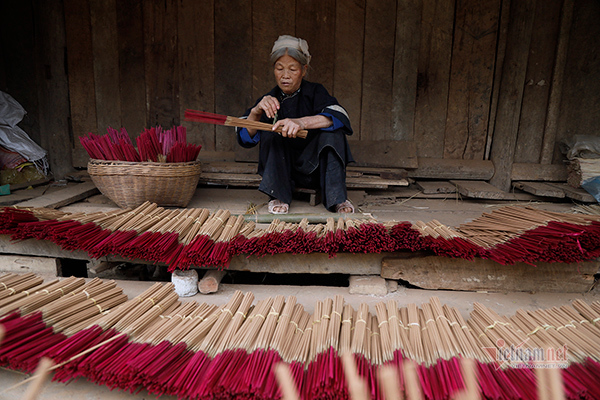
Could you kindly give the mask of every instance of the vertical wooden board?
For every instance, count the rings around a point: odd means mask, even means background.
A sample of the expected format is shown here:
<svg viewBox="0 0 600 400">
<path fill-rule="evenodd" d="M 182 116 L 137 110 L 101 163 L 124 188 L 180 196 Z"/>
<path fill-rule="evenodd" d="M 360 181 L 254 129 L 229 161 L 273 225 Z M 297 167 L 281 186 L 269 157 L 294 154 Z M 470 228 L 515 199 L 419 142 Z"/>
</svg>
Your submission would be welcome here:
<svg viewBox="0 0 600 400">
<path fill-rule="evenodd" d="M 556 132 L 556 142 L 569 139 L 578 134 L 598 134 L 598 110 L 600 110 L 600 60 L 598 46 L 598 39 L 600 35 L 600 25 L 598 21 L 600 17 L 600 2 L 591 0 L 580 1 L 574 1 L 572 13 L 572 24 L 569 37 L 565 38 L 568 42 L 568 49 L 564 73 L 564 79 Z M 564 155 L 548 152 L 549 161 L 559 162 Z M 564 0 L 568 2 L 573 0 Z"/>
<path fill-rule="evenodd" d="M 72 172 L 71 146 L 72 140 L 70 136 L 68 120 L 69 112 L 69 89 L 67 80 L 64 50 L 66 46 L 65 35 L 65 24 L 63 3 L 50 0 L 41 0 L 36 3 L 35 14 L 36 21 L 40 21 L 36 30 L 35 44 L 37 79 L 37 87 L 39 99 L 39 106 L 41 141 L 40 145 L 48 151 L 48 157 L 51 169 L 56 179 L 61 179 L 67 174 Z"/>
<path fill-rule="evenodd" d="M 497 41 L 497 33 L 500 15 L 500 0 L 457 0 L 456 11 L 448 103 L 444 140 L 444 158 L 471 159 L 484 159 L 490 106 Z"/>
<path fill-rule="evenodd" d="M 36 72 L 35 68 L 34 7 L 33 2 L 21 1 L 2 1 L 0 5 L 0 45 L 3 49 L 4 54 L 0 54 L 0 68 L 4 73 L 4 78 L 0 77 L 0 82 L 5 81 L 0 89 L 12 96 L 27 112 L 19 126 L 35 141 L 39 144 L 41 139 L 40 127 L 39 123 L 38 96 L 35 80 Z"/>
<path fill-rule="evenodd" d="M 144 72 L 144 34 L 142 4 L 139 0 L 118 0 L 116 4 L 119 69 L 119 89 L 121 105 L 121 121 L 132 139 L 138 136 L 145 129 L 147 116 L 146 103 L 146 90 Z"/>
<path fill-rule="evenodd" d="M 270 54 L 273 44 L 281 34 L 296 35 L 295 17 L 296 11 L 295 0 L 256 0 L 252 4 L 252 70 L 253 78 L 252 97 L 255 99 L 263 95 L 275 86 L 275 82 L 273 72 L 273 67 L 270 60 Z"/>
<path fill-rule="evenodd" d="M 341 0 L 336 2 L 335 35 L 335 58 L 333 90 L 333 94 L 344 108 L 348 111 L 354 132 L 350 139 L 359 140 L 361 135 L 360 126 L 362 87 L 363 54 L 364 26 L 365 0 Z"/>
<path fill-rule="evenodd" d="M 172 125 L 179 125 L 179 72 L 177 36 L 177 0 L 166 0 L 159 2 L 143 2 L 143 9 L 145 64 L 146 96 L 148 107 L 147 125 L 152 126 L 159 125 L 169 129 Z"/>
<path fill-rule="evenodd" d="M 301 38 L 307 40 L 311 56 L 310 71 L 307 77 L 308 80 L 321 83 L 331 94 L 333 91 L 334 59 L 334 49 L 335 41 L 328 38 L 334 38 L 335 32 L 335 22 L 336 4 L 335 0 L 297 0 L 296 5 L 296 35 Z"/>
<path fill-rule="evenodd" d="M 484 159 L 489 161 L 491 148 L 493 133 L 497 111 L 500 88 L 500 84 L 504 62 L 506 51 L 506 45 L 508 33 L 508 28 L 510 17 L 510 6 L 511 0 L 500 0 L 501 2 L 498 33 L 497 38 L 497 45 L 491 97 L 485 152 Z"/>
<path fill-rule="evenodd" d="M 414 120 L 416 101 L 418 62 L 421 30 L 422 0 L 406 0 L 397 2 L 396 25 L 396 31 L 393 76 L 392 119 L 392 127 L 394 134 L 394 138 L 401 140 L 414 140 Z"/>
<path fill-rule="evenodd" d="M 215 2 L 215 27 L 214 31 L 215 49 L 215 108 L 217 113 L 236 116 L 241 115 L 252 105 L 253 98 L 252 93 L 252 6 L 251 2 L 243 0 L 224 2 Z M 216 131 L 215 147 L 217 151 L 233 151 L 237 146 L 233 128 L 217 126 Z"/>
<path fill-rule="evenodd" d="M 511 1 L 510 21 L 507 39 L 506 52 L 500 85 L 499 99 L 491 151 L 491 158 L 495 167 L 495 173 L 490 182 L 501 190 L 508 191 L 510 187 L 510 181 L 520 115 L 527 63 L 533 23 L 533 18 L 536 0 Z"/>
<path fill-rule="evenodd" d="M 68 78 L 71 121 L 71 127 L 74 138 L 72 155 L 74 167 L 86 167 L 89 157 L 79 141 L 79 137 L 91 132 L 97 134 L 98 130 L 96 108 L 94 65 L 90 12 L 88 1 L 64 0 L 67 55 Z"/>
<path fill-rule="evenodd" d="M 92 34 L 95 91 L 96 99 L 97 127 L 99 133 L 105 133 L 108 126 L 118 129 L 122 126 L 121 117 L 121 102 L 119 94 L 119 55 L 117 33 L 116 0 L 98 0 L 89 2 Z"/>
<path fill-rule="evenodd" d="M 395 139 L 392 129 L 391 113 L 392 101 L 392 88 L 396 11 L 396 2 L 389 0 L 367 0 L 365 14 L 365 29 L 363 71 L 363 84 L 361 118 L 361 139 L 376 140 L 391 140 Z"/>
<path fill-rule="evenodd" d="M 569 50 L 569 46 L 574 14 L 575 0 L 564 0 L 561 12 L 560 27 L 549 98 L 548 109 L 544 126 L 544 134 L 540 159 L 540 163 L 548 165 L 554 162 L 563 162 L 564 156 L 557 145 L 560 141 L 558 131 L 558 122 L 563 94 L 564 82 Z M 581 91 L 580 95 L 591 94 L 589 97 L 583 96 L 575 98 L 574 103 L 579 103 L 581 98 L 585 98 L 587 107 L 595 102 L 590 115 L 584 112 L 583 116 L 587 118 L 591 115 L 596 115 L 598 100 L 598 57 L 595 57 L 595 65 L 586 62 L 582 71 L 587 76 L 589 71 L 595 71 L 596 75 L 587 81 L 583 86 L 586 92 Z M 589 20 L 580 24 L 589 26 L 590 37 L 593 37 L 592 29 L 597 29 L 598 24 L 593 22 L 590 25 Z M 589 9 L 595 21 L 599 15 L 597 3 L 593 3 L 594 9 Z M 597 121 L 593 121 L 591 126 L 579 132 L 585 132 L 596 131 Z M 589 46 L 597 49 L 597 41 Z M 584 4 L 577 2 L 577 7 Z M 587 56 L 590 52 L 584 51 Z"/>
<path fill-rule="evenodd" d="M 429 0 L 423 2 L 423 9 L 421 27 L 421 34 L 417 81 L 417 92 L 414 137 L 417 144 L 419 157 L 442 158 L 443 154 L 443 140 L 446 118 L 452 43 L 455 2 L 448 0 Z"/>
<path fill-rule="evenodd" d="M 179 10 L 178 32 L 180 75 L 180 118 L 182 125 L 187 128 L 187 141 L 201 144 L 204 151 L 215 151 L 215 125 L 184 121 L 184 114 L 186 109 L 192 109 L 213 112 L 215 107 L 215 76 L 214 63 L 215 59 L 214 34 L 214 8 L 212 0 L 179 0 L 178 12 Z"/>
<path fill-rule="evenodd" d="M 550 0 L 546 1 L 537 1 L 536 6 L 526 77 L 526 83 L 523 94 L 523 103 L 521 109 L 521 115 L 515 151 L 514 162 L 521 163 L 538 163 L 540 159 L 541 149 L 551 81 L 560 22 L 560 15 L 562 0 Z"/>
</svg>

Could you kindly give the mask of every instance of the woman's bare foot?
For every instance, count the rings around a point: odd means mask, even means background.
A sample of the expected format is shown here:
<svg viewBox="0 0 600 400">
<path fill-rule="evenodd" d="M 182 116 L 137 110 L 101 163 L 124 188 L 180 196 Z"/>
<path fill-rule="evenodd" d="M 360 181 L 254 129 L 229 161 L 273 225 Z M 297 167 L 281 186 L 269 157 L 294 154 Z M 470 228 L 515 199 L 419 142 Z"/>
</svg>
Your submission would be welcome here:
<svg viewBox="0 0 600 400">
<path fill-rule="evenodd" d="M 279 201 L 281 200 L 274 199 L 268 202 L 268 209 L 269 213 L 274 214 L 287 214 L 289 210 L 289 204 Z"/>
<path fill-rule="evenodd" d="M 348 200 L 347 200 L 342 203 L 336 205 L 336 212 L 339 213 L 349 214 L 354 213 L 354 207 L 350 201 Z"/>
</svg>

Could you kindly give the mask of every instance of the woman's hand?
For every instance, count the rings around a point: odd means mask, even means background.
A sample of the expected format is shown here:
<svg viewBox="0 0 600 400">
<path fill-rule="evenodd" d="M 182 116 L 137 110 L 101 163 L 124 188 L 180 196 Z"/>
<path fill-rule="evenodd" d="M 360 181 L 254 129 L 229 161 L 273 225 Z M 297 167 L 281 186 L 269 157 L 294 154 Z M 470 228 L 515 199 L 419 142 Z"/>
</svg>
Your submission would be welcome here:
<svg viewBox="0 0 600 400">
<path fill-rule="evenodd" d="M 274 118 L 276 114 L 280 107 L 279 101 L 274 97 L 267 95 L 261 99 L 259 103 L 251 110 L 250 116 L 254 116 L 259 121 L 263 113 L 269 118 Z"/>
<path fill-rule="evenodd" d="M 273 126 L 273 131 L 277 131 L 280 126 L 281 128 L 281 134 L 283 137 L 296 138 L 299 131 L 306 128 L 302 120 L 303 119 L 284 119 L 276 122 Z"/>
</svg>

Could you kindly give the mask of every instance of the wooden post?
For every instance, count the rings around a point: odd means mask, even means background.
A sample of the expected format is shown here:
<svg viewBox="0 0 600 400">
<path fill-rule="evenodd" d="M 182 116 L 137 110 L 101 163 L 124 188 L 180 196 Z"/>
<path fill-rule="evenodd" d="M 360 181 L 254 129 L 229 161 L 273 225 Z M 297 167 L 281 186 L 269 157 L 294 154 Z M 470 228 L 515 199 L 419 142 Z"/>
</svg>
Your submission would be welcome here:
<svg viewBox="0 0 600 400">
<path fill-rule="evenodd" d="M 198 283 L 198 288 L 201 294 L 205 294 L 214 293 L 218 291 L 220 283 L 222 279 L 226 274 L 226 272 L 222 270 L 208 270 L 203 277 Z"/>
</svg>

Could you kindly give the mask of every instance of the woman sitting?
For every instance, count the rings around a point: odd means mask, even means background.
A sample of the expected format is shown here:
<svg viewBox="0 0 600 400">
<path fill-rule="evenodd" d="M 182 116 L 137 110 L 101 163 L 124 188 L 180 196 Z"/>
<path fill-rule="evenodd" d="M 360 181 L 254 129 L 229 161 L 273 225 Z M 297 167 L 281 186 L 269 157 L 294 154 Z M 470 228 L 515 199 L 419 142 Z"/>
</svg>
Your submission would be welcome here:
<svg viewBox="0 0 600 400">
<path fill-rule="evenodd" d="M 275 42 L 271 54 L 277 86 L 254 104 L 244 115 L 247 119 L 274 124 L 273 131 L 261 131 L 243 128 L 236 130 L 238 141 L 242 147 L 252 147 L 260 142 L 258 172 L 262 177 L 259 190 L 271 197 L 268 207 L 270 214 L 287 214 L 292 198 L 294 187 L 321 189 L 325 207 L 332 212 L 353 213 L 355 208 L 347 198 L 345 165 L 353 161 L 346 136 L 353 133 L 347 113 L 322 85 L 304 80 L 308 70 L 310 59 L 307 41 L 284 34 Z M 300 130 L 309 130 L 306 139 L 296 137 Z M 281 134 L 274 131 L 281 126 Z"/>
</svg>

